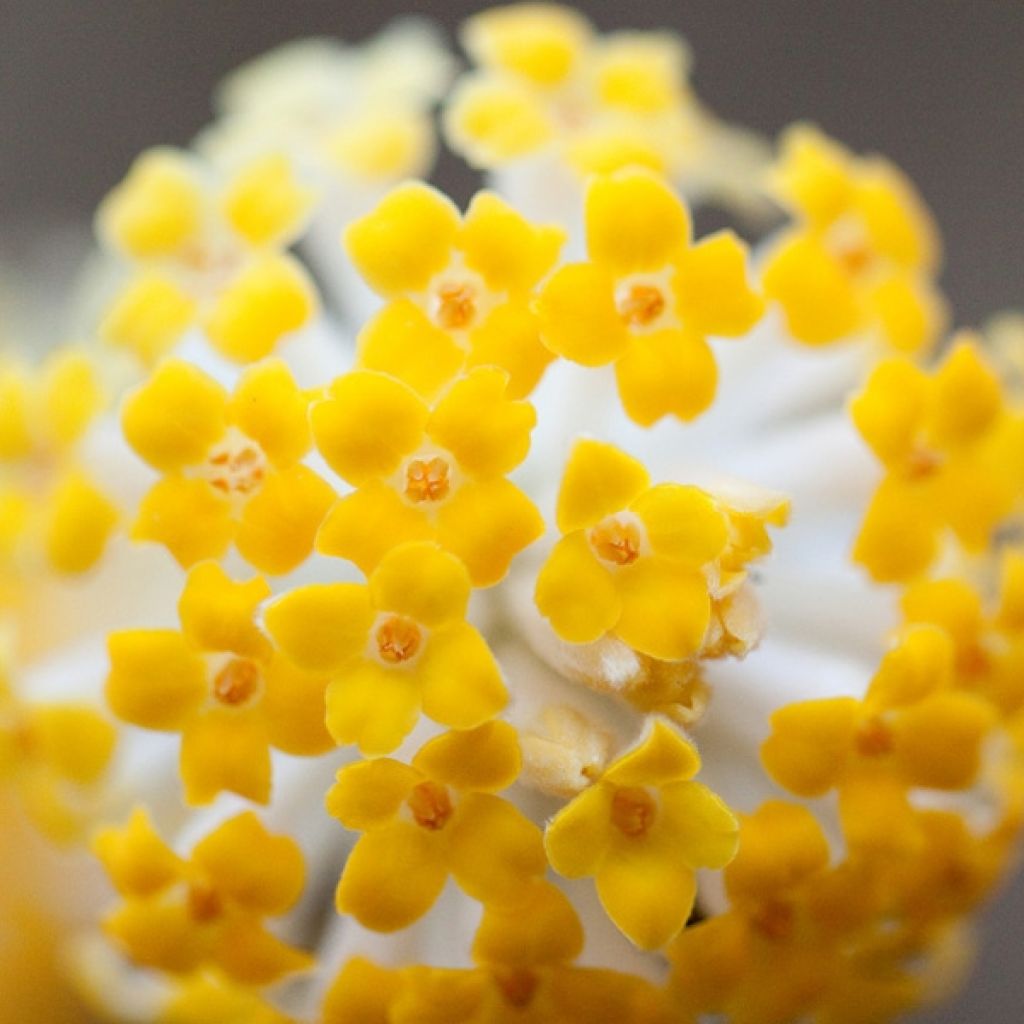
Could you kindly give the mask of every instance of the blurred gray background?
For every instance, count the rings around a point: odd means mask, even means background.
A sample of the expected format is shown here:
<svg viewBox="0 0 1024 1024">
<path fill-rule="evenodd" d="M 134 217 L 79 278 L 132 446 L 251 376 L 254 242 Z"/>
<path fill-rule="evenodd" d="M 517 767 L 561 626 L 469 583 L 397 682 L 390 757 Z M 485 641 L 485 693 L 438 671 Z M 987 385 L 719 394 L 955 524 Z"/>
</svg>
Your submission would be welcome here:
<svg viewBox="0 0 1024 1024">
<path fill-rule="evenodd" d="M 909 173 L 935 212 L 948 247 L 943 281 L 959 324 L 974 324 L 1006 306 L 1024 307 L 1024 202 L 1024 2 L 1020 0 L 638 0 L 634 3 L 578 3 L 601 27 L 674 28 L 688 37 L 696 56 L 696 91 L 719 114 L 771 135 L 794 119 L 811 119 L 855 149 L 884 152 Z M 240 62 L 282 41 L 314 33 L 332 33 L 356 42 L 401 13 L 428 13 L 451 29 L 466 15 L 489 5 L 450 0 L 418 5 L 391 0 L 363 3 L 305 0 L 0 0 L 0 255 L 29 278 L 55 258 L 42 238 L 83 238 L 93 207 L 140 150 L 155 143 L 185 143 L 208 117 L 210 90 L 222 75 Z M 1024 886 L 1019 883 L 988 913 L 979 970 L 959 1000 L 922 1019 L 933 1024 L 1020 1024 L 1024 1019 Z M 438 179 L 461 199 L 472 189 L 472 179 L 446 160 Z"/>
</svg>

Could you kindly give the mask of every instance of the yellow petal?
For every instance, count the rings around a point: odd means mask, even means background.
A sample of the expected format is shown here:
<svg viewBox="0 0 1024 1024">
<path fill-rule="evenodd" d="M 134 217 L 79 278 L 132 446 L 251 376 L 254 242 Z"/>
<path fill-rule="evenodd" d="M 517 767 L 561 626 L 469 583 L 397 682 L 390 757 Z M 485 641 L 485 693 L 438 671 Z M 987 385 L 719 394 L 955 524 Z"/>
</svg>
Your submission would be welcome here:
<svg viewBox="0 0 1024 1024">
<path fill-rule="evenodd" d="M 454 817 L 446 829 L 451 871 L 461 888 L 473 898 L 485 903 L 505 903 L 518 900 L 525 886 L 533 879 L 543 876 L 547 865 L 541 832 L 536 826 L 509 802 L 491 794 L 469 793 L 460 798 Z M 483 850 L 488 851 L 486 856 L 480 856 Z"/>
<path fill-rule="evenodd" d="M 615 627 L 615 633 L 633 649 L 661 660 L 673 661 L 692 656 L 701 647 L 710 619 L 710 602 L 705 577 L 683 566 L 678 566 L 658 557 L 640 558 L 635 564 L 622 568 L 616 575 L 623 610 Z"/>
<path fill-rule="evenodd" d="M 471 591 L 471 583 L 466 569 L 458 559 L 432 542 L 414 542 L 394 548 L 383 558 L 368 581 L 371 602 L 376 609 L 402 614 L 431 629 L 464 618 Z"/>
<path fill-rule="evenodd" d="M 277 644 L 296 665 L 312 672 L 328 672 L 337 670 L 359 656 L 365 647 L 374 616 L 367 588 L 360 584 L 341 583 L 337 584 L 312 584 L 295 589 L 270 604 L 264 614 L 265 626 Z"/>
<path fill-rule="evenodd" d="M 30 713 L 30 732 L 39 757 L 60 777 L 74 783 L 87 785 L 98 781 L 109 765 L 116 743 L 117 735 L 113 725 L 93 708 L 85 705 L 66 703 L 34 705 Z"/>
<path fill-rule="evenodd" d="M 410 542 L 432 539 L 435 531 L 424 513 L 404 501 L 390 486 L 374 481 L 343 497 L 329 511 L 316 537 L 315 546 L 320 553 L 352 561 L 368 576 L 392 548 Z"/>
<path fill-rule="evenodd" d="M 328 792 L 326 799 L 326 809 L 347 828 L 358 831 L 366 831 L 384 826 L 397 814 L 415 786 L 423 780 L 417 769 L 390 758 L 377 758 L 348 765 L 338 771 L 336 782 Z"/>
<path fill-rule="evenodd" d="M 502 710 L 508 701 L 508 695 L 497 663 L 486 642 L 477 630 L 465 623 L 452 623 L 430 634 L 418 670 L 422 688 L 423 710 L 435 721 L 457 729 L 468 729 L 476 727 Z"/>
<path fill-rule="evenodd" d="M 507 293 L 531 289 L 551 268 L 565 239 L 565 232 L 557 226 L 534 226 L 495 193 L 479 192 L 474 197 L 468 209 L 459 236 L 459 243 L 468 267 L 481 275 L 490 291 Z"/>
<path fill-rule="evenodd" d="M 325 674 L 308 672 L 299 668 L 283 655 L 277 653 L 264 673 L 265 687 L 262 703 L 271 746 L 292 755 L 313 756 L 331 751 L 336 745 L 325 727 L 327 678 Z"/>
<path fill-rule="evenodd" d="M 49 499 L 46 527 L 46 551 L 51 564 L 59 573 L 83 573 L 96 564 L 101 557 L 119 518 L 118 510 L 109 498 L 82 473 L 69 473 Z"/>
<path fill-rule="evenodd" d="M 845 212 L 853 201 L 854 191 L 853 158 L 843 147 L 811 125 L 797 124 L 787 129 L 783 135 L 779 162 L 772 175 L 775 189 L 785 201 L 817 227 L 824 228 Z"/>
<path fill-rule="evenodd" d="M 616 364 L 615 369 L 620 397 L 627 415 L 638 425 L 648 427 L 670 414 L 686 423 L 704 412 L 713 402 L 717 388 L 718 372 L 712 351 L 702 336 L 670 329 L 633 338 L 628 348 Z"/>
<path fill-rule="evenodd" d="M 594 875 L 610 846 L 612 825 L 611 818 L 614 787 L 598 783 L 586 789 L 565 806 L 548 822 L 544 839 L 545 849 L 552 868 L 567 879 Z"/>
<path fill-rule="evenodd" d="M 653 843 L 640 841 L 620 846 L 598 866 L 595 878 L 599 898 L 606 912 L 619 929 L 640 949 L 651 950 L 660 949 L 681 931 L 691 913 L 696 893 L 695 873 L 680 860 L 666 855 L 666 850 Z"/>
<path fill-rule="evenodd" d="M 739 842 L 739 822 L 722 799 L 701 783 L 688 781 L 668 784 L 661 791 L 660 825 L 664 840 L 670 844 L 671 855 L 693 868 L 723 868 L 735 857 Z"/>
<path fill-rule="evenodd" d="M 506 396 L 510 399 L 526 398 L 535 388 L 555 354 L 541 342 L 539 319 L 529 304 L 522 301 L 508 301 L 494 308 L 484 321 L 472 330 L 469 337 L 468 367 L 485 366 L 498 366 L 509 375 Z"/>
<path fill-rule="evenodd" d="M 310 449 L 311 437 L 308 421 L 308 399 L 296 384 L 286 364 L 276 359 L 262 362 L 244 372 L 228 405 L 228 419 L 248 437 L 254 439 L 274 464 L 282 468 L 296 462 Z"/>
<path fill-rule="evenodd" d="M 877 582 L 909 581 L 931 565 L 938 551 L 937 526 L 934 517 L 937 510 L 932 489 L 925 487 L 916 487 L 897 478 L 887 478 L 877 489 L 870 502 L 852 552 L 853 559 L 865 567 Z"/>
<path fill-rule="evenodd" d="M 654 719 L 650 732 L 636 748 L 619 757 L 608 768 L 602 777 L 602 782 L 613 783 L 618 786 L 658 786 L 690 779 L 700 770 L 700 758 L 693 744 L 665 721 Z"/>
<path fill-rule="evenodd" d="M 271 761 L 266 725 L 261 714 L 246 710 L 212 708 L 205 711 L 184 726 L 183 730 L 179 769 L 187 802 L 193 806 L 211 803 L 222 792 L 232 792 L 262 805 L 269 802 L 271 790 Z"/>
<path fill-rule="evenodd" d="M 645 491 L 650 483 L 646 469 L 641 462 L 608 443 L 584 438 L 575 443 L 565 467 L 558 496 L 556 519 L 559 530 L 566 533 L 596 524 L 607 516 L 625 509 Z"/>
<path fill-rule="evenodd" d="M 554 353 L 585 366 L 602 366 L 618 358 L 626 348 L 629 338 L 627 328 L 620 318 L 615 302 L 615 282 L 611 273 L 604 268 L 590 264 L 568 264 L 558 269 L 541 291 L 536 307 L 539 318 L 542 342 Z"/>
<path fill-rule="evenodd" d="M 345 964 L 325 996 L 321 1012 L 323 1024 L 391 1024 L 390 1008 L 403 986 L 397 971 L 380 967 L 360 957 L 352 957 Z"/>
<path fill-rule="evenodd" d="M 339 744 L 356 744 L 365 756 L 374 756 L 392 753 L 416 724 L 420 712 L 421 698 L 415 675 L 401 669 L 391 669 L 364 659 L 348 667 L 330 684 L 327 693 L 327 728 Z"/>
<path fill-rule="evenodd" d="M 283 914 L 292 908 L 302 894 L 305 877 L 303 856 L 299 845 L 290 836 L 271 834 L 251 810 L 231 818 L 219 826 L 195 846 L 192 856 L 193 863 L 202 869 L 217 891 L 245 909 L 259 914 L 275 916 Z"/>
<path fill-rule="evenodd" d="M 358 368 L 389 374 L 405 384 L 427 401 L 433 400 L 456 375 L 465 361 L 465 353 L 449 334 L 432 323 L 424 311 L 410 299 L 398 298 L 386 304 L 362 329 L 358 338 Z"/>
<path fill-rule="evenodd" d="M 416 754 L 412 763 L 415 768 L 436 781 L 463 790 L 496 792 L 512 784 L 518 777 L 522 762 L 517 733 L 514 727 L 503 721 L 489 721 L 473 729 L 447 732 L 425 744 Z"/>
<path fill-rule="evenodd" d="M 133 964 L 181 974 L 192 972 L 209 960 L 214 950 L 216 935 L 214 930 L 197 926 L 183 902 L 130 900 L 103 920 L 103 928 Z"/>
<path fill-rule="evenodd" d="M 134 810 L 124 826 L 103 828 L 94 835 L 91 847 L 118 892 L 125 896 L 150 897 L 172 885 L 183 876 L 184 863 L 163 841 L 154 828 L 146 810 L 140 807 Z"/>
<path fill-rule="evenodd" d="M 761 760 L 769 775 L 783 787 L 799 796 L 812 797 L 823 795 L 842 778 L 849 760 L 858 713 L 858 703 L 854 698 L 840 697 L 794 703 L 775 711 L 771 717 L 772 734 L 761 747 Z"/>
<path fill-rule="evenodd" d="M 300 464 L 269 475 L 258 492 L 247 501 L 239 521 L 235 541 L 239 553 L 254 567 L 271 574 L 284 574 L 299 566 L 312 552 L 319 529 L 336 497 L 329 484 L 308 467 Z"/>
<path fill-rule="evenodd" d="M 176 730 L 194 713 L 208 692 L 204 661 L 190 646 L 181 634 L 172 630 L 134 630 L 110 634 L 108 641 L 110 671 L 106 684 L 106 698 L 113 712 L 123 720 L 149 729 Z"/>
<path fill-rule="evenodd" d="M 268 985 L 289 974 L 310 969 L 315 963 L 313 957 L 284 942 L 266 930 L 256 918 L 244 916 L 232 920 L 226 924 L 219 937 L 216 964 L 233 980 L 246 985 Z M 271 1019 L 271 1024 L 280 1019 L 275 1016 Z"/>
<path fill-rule="evenodd" d="M 290 159 L 280 154 L 269 154 L 249 163 L 233 178 L 225 192 L 222 201 L 225 215 L 234 230 L 253 245 L 277 245 L 289 243 L 299 232 L 314 203 L 314 192 L 297 181 Z"/>
<path fill-rule="evenodd" d="M 352 223 L 344 234 L 345 246 L 356 267 L 374 290 L 386 297 L 425 289 L 430 279 L 447 266 L 460 224 L 459 213 L 453 204 L 437 190 L 423 183 L 411 182 L 399 186 L 391 192 L 368 214 Z"/>
<path fill-rule="evenodd" d="M 493 367 L 477 367 L 456 381 L 432 412 L 426 430 L 431 439 L 453 454 L 462 469 L 474 478 L 487 478 L 507 474 L 524 460 L 529 451 L 531 432 L 537 421 L 534 407 L 526 402 L 509 400 L 506 396 L 507 376 L 503 370 Z"/>
<path fill-rule="evenodd" d="M 975 440 L 991 427 L 1002 408 L 1002 395 L 998 376 L 982 357 L 977 343 L 965 338 L 955 345 L 935 374 L 933 405 L 928 423 L 929 433 L 937 445 L 945 447 L 968 443 Z"/>
<path fill-rule="evenodd" d="M 725 336 L 737 336 L 747 333 L 760 318 L 763 311 L 763 302 L 748 282 L 746 246 L 731 232 L 723 231 L 708 237 L 683 253 L 677 260 L 673 286 L 678 314 L 687 327 L 698 333 Z"/>
<path fill-rule="evenodd" d="M 269 652 L 269 645 L 256 623 L 257 607 L 271 595 L 270 587 L 261 577 L 255 577 L 244 582 L 232 580 L 219 565 L 210 561 L 196 566 L 189 572 L 177 607 L 184 634 L 200 649 L 215 652 L 231 652 L 248 657 L 265 657 Z"/>
<path fill-rule="evenodd" d="M 408 926 L 424 915 L 437 899 L 449 874 L 439 836 L 411 823 L 397 821 L 366 833 L 360 838 L 346 862 L 336 895 L 336 902 L 339 913 L 353 916 L 361 924 L 375 931 L 392 932 Z"/>
<path fill-rule="evenodd" d="M 138 517 L 131 530 L 132 540 L 153 541 L 164 545 L 181 565 L 186 568 L 201 560 L 220 557 L 228 548 L 235 533 L 235 525 L 232 520 L 230 503 L 218 495 L 206 481 L 200 479 L 171 476 L 160 481 L 149 491 L 140 504 Z"/>
<path fill-rule="evenodd" d="M 686 207 L 665 182 L 656 175 L 645 171 L 626 170 L 594 180 L 587 190 L 585 205 L 586 229 L 588 251 L 594 263 L 616 275 L 662 269 L 681 253 L 689 242 L 690 220 Z"/>
<path fill-rule="evenodd" d="M 402 459 L 420 447 L 428 417 L 428 409 L 415 392 L 397 380 L 376 372 L 354 371 L 337 379 L 331 386 L 328 399 L 312 406 L 312 426 L 318 449 L 333 469 L 347 481 L 357 486 L 377 477 L 388 476 L 397 470 Z"/>
<path fill-rule="evenodd" d="M 850 410 L 853 421 L 861 435 L 882 462 L 889 466 L 900 464 L 912 454 L 927 406 L 929 391 L 927 376 L 907 358 L 890 358 L 878 364 L 872 371 L 862 391 L 851 400 Z"/>
<path fill-rule="evenodd" d="M 267 254 L 256 259 L 237 275 L 220 294 L 215 306 L 202 324 L 213 346 L 226 358 L 242 363 L 253 362 L 270 354 L 285 335 L 298 329 L 308 322 L 315 312 L 317 303 L 315 288 L 308 274 L 299 262 L 288 254 Z"/>
<path fill-rule="evenodd" d="M 873 246 L 890 259 L 907 267 L 933 269 L 938 259 L 939 242 L 936 228 L 930 214 L 917 194 L 913 186 L 898 169 L 884 161 L 878 159 L 867 162 L 858 182 L 854 198 L 855 207 L 863 219 Z"/>
<path fill-rule="evenodd" d="M 654 553 L 693 568 L 698 568 L 717 558 L 724 550 L 728 537 L 728 527 L 726 518 L 713 498 L 696 487 L 673 484 L 659 484 L 647 490 L 631 503 L 630 508 L 641 520 Z"/>
<path fill-rule="evenodd" d="M 873 286 L 868 297 L 873 317 L 877 320 L 885 342 L 895 350 L 912 355 L 923 354 L 931 350 L 948 320 L 947 306 L 941 295 L 929 282 L 902 274 L 893 274 Z"/>
<path fill-rule="evenodd" d="M 202 462 L 210 447 L 222 437 L 226 428 L 227 395 L 219 384 L 197 368 L 179 360 L 171 360 L 162 364 L 142 387 L 127 398 L 122 410 L 122 425 L 125 437 L 138 454 L 156 469 L 169 472 Z"/>
<path fill-rule="evenodd" d="M 109 344 L 131 350 L 147 365 L 151 365 L 171 350 L 185 331 L 194 321 L 196 313 L 196 302 L 173 281 L 156 273 L 147 273 L 132 281 L 116 298 L 106 311 L 98 329 L 99 336 Z"/>
<path fill-rule="evenodd" d="M 543 534 L 544 522 L 529 498 L 507 480 L 500 478 L 488 481 L 473 481 L 463 484 L 439 509 L 437 521 L 437 538 L 439 543 L 462 560 L 469 572 L 474 587 L 486 587 L 498 583 L 506 574 L 513 557 Z"/>
</svg>

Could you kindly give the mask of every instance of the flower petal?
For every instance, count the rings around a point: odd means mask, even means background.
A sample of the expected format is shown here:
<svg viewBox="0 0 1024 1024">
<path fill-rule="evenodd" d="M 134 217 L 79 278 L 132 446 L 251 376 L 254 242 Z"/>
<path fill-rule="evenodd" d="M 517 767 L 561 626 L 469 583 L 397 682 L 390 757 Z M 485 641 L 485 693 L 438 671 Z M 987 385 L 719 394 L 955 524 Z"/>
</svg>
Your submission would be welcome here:
<svg viewBox="0 0 1024 1024">
<path fill-rule="evenodd" d="M 484 320 L 470 332 L 467 366 L 498 366 L 510 375 L 505 395 L 510 399 L 525 399 L 535 388 L 547 367 L 555 357 L 553 352 L 541 342 L 539 318 L 526 301 L 508 301 L 494 308 Z"/>
<path fill-rule="evenodd" d="M 399 811 L 413 789 L 423 779 L 420 771 L 392 758 L 383 757 L 353 763 L 340 769 L 335 783 L 326 796 L 326 809 L 346 828 L 357 831 L 367 831 L 385 826 Z"/>
<path fill-rule="evenodd" d="M 293 755 L 314 756 L 333 749 L 335 744 L 326 727 L 326 688 L 329 680 L 325 674 L 309 672 L 299 668 L 283 655 L 276 654 L 264 672 L 265 686 L 262 702 L 270 743 L 274 748 Z"/>
<path fill-rule="evenodd" d="M 567 878 L 578 878 L 595 874 L 610 845 L 612 824 L 611 819 L 614 788 L 598 783 L 586 789 L 567 804 L 548 822 L 544 839 L 545 847 L 550 864 L 555 871 Z"/>
<path fill-rule="evenodd" d="M 575 443 L 565 467 L 558 496 L 556 519 L 559 530 L 566 533 L 596 524 L 605 517 L 624 510 L 651 485 L 647 471 L 640 461 L 608 443 L 590 439 L 582 439 Z"/>
<path fill-rule="evenodd" d="M 291 465 L 303 457 L 312 444 L 308 419 L 308 398 L 295 382 L 286 364 L 274 358 L 249 368 L 244 372 L 228 405 L 228 419 L 246 435 L 256 441 L 272 462 L 279 467 Z"/>
<path fill-rule="evenodd" d="M 661 484 L 648 489 L 630 505 L 630 510 L 636 514 L 643 523 L 647 537 L 655 554 L 692 568 L 702 567 L 720 555 L 728 542 L 728 524 L 726 518 L 713 498 L 697 487 L 674 484 Z"/>
<path fill-rule="evenodd" d="M 593 367 L 606 365 L 619 357 L 626 348 L 629 338 L 627 328 L 620 318 L 615 302 L 615 280 L 605 269 L 589 264 L 568 264 L 558 269 L 544 287 L 537 301 L 542 342 L 554 353 L 581 365 Z"/>
<path fill-rule="evenodd" d="M 722 868 L 736 856 L 739 840 L 739 821 L 720 797 L 701 783 L 687 781 L 667 785 L 661 790 L 660 826 L 674 856 L 693 868 Z"/>
<path fill-rule="evenodd" d="M 722 336 L 738 336 L 747 333 L 762 316 L 764 302 L 750 286 L 747 268 L 747 248 L 731 231 L 721 231 L 704 239 L 677 258 L 674 290 L 678 314 L 685 325 L 698 333 Z"/>
<path fill-rule="evenodd" d="M 517 733 L 514 727 L 505 722 L 494 720 L 469 730 L 447 732 L 425 744 L 416 754 L 412 763 L 415 768 L 436 781 L 463 790 L 497 792 L 512 784 L 519 775 L 522 762 Z"/>
<path fill-rule="evenodd" d="M 262 658 L 269 654 L 269 645 L 256 623 L 257 607 L 271 595 L 270 586 L 259 576 L 246 581 L 233 581 L 216 562 L 203 562 L 190 570 L 178 604 L 178 610 L 184 634 L 200 649 L 212 652 L 232 652 L 239 655 Z"/>
<path fill-rule="evenodd" d="M 602 781 L 625 787 L 636 786 L 658 786 L 690 779 L 699 771 L 701 762 L 695 746 L 678 731 L 666 722 L 655 718 L 647 735 L 635 748 L 625 753 L 609 766 L 602 777 Z"/>
<path fill-rule="evenodd" d="M 172 476 L 157 482 L 140 503 L 138 517 L 131 530 L 132 540 L 152 541 L 162 544 L 185 569 L 201 560 L 221 557 L 230 545 L 236 529 L 231 517 L 231 504 L 215 492 L 205 480 Z"/>
<path fill-rule="evenodd" d="M 330 685 L 327 692 L 327 728 L 339 744 L 358 744 L 361 753 L 367 756 L 387 754 L 395 750 L 416 724 L 421 705 L 420 689 L 415 674 L 399 669 L 390 669 L 369 661 L 360 661 L 345 669 Z"/>
<path fill-rule="evenodd" d="M 271 759 L 266 726 L 262 715 L 250 709 L 244 711 L 214 708 L 200 714 L 183 727 L 180 760 L 180 774 L 185 790 L 186 801 L 192 806 L 209 804 L 222 792 L 232 792 L 258 803 L 265 804 L 269 802 L 271 790 Z"/>
<path fill-rule="evenodd" d="M 402 544 L 386 554 L 370 577 L 368 583 L 371 602 L 376 609 L 404 615 L 431 629 L 465 618 L 471 592 L 471 582 L 465 566 L 453 555 L 434 543 L 426 541 Z"/>
</svg>

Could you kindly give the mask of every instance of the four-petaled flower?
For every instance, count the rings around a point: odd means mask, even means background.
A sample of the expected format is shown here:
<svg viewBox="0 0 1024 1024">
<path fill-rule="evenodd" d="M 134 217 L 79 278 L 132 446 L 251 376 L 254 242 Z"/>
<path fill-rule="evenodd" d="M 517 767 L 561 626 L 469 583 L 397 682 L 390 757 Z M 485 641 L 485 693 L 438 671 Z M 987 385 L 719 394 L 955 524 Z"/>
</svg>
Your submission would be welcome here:
<svg viewBox="0 0 1024 1024">
<path fill-rule="evenodd" d="M 531 305 L 533 290 L 553 266 L 565 237 L 560 228 L 532 225 L 494 193 L 477 193 L 463 219 L 454 204 L 437 190 L 421 183 L 407 183 L 390 192 L 374 210 L 348 227 L 344 236 L 347 248 L 360 273 L 388 303 L 363 330 L 359 339 L 359 366 L 393 375 L 431 401 L 464 366 L 497 365 L 509 373 L 508 395 L 515 399 L 530 394 L 553 355 L 540 341 L 538 322 Z"/>
<path fill-rule="evenodd" d="M 178 359 L 163 363 L 142 387 L 129 396 L 122 410 L 122 424 L 126 439 L 140 456 L 163 476 L 142 500 L 132 537 L 162 543 L 184 568 L 203 559 L 221 557 L 233 541 L 245 559 L 262 572 L 285 574 L 309 557 L 317 530 L 335 497 L 332 487 L 301 461 L 311 446 L 307 395 L 299 389 L 284 364 L 272 359 L 246 370 L 232 395 L 199 369 Z"/>
<path fill-rule="evenodd" d="M 481 634 L 464 620 L 472 587 L 465 568 L 458 559 L 430 542 L 413 542 L 399 546 L 384 557 L 366 583 L 308 584 L 289 593 L 268 606 L 264 620 L 270 633 L 295 663 L 311 671 L 329 674 L 332 680 L 327 693 L 327 727 L 340 744 L 357 743 L 363 753 L 376 755 L 392 752 L 417 722 L 421 709 L 430 717 L 447 726 L 464 729 L 480 725 L 501 710 L 509 699 L 497 663 Z"/>
<path fill-rule="evenodd" d="M 291 837 L 270 834 L 251 811 L 227 820 L 195 845 L 188 860 L 179 857 L 158 835 L 145 811 L 138 809 L 124 826 L 103 829 L 95 838 L 92 847 L 124 902 L 104 919 L 104 929 L 136 964 L 184 975 L 205 968 L 217 968 L 234 981 L 246 985 L 265 985 L 312 965 L 309 955 L 283 942 L 266 929 L 263 919 L 288 913 L 302 893 L 305 871 L 301 850 Z"/>
<path fill-rule="evenodd" d="M 346 862 L 337 891 L 337 909 L 375 930 L 389 932 L 408 926 L 430 910 L 450 875 L 469 896 L 486 904 L 514 904 L 527 883 L 544 875 L 546 864 L 540 830 L 510 803 L 494 794 L 514 782 L 520 770 L 520 754 L 515 730 L 506 723 L 493 721 L 469 731 L 445 733 L 423 746 L 409 765 L 387 758 L 359 762 L 341 769 L 327 800 L 328 810 L 348 828 L 363 833 Z"/>
<path fill-rule="evenodd" d="M 208 803 L 224 789 L 258 802 L 267 803 L 271 789 L 271 746 L 295 755 L 317 755 L 335 747 L 324 725 L 326 675 L 301 669 L 273 647 L 256 622 L 258 607 L 270 596 L 270 588 L 259 576 L 246 582 L 233 582 L 217 564 L 208 561 L 191 569 L 178 605 L 182 630 L 147 629 L 118 632 L 109 636 L 110 671 L 106 686 L 108 704 L 122 720 L 144 728 L 182 733 L 180 772 L 190 804 Z"/>
<path fill-rule="evenodd" d="M 746 249 L 735 235 L 725 230 L 691 245 L 689 212 L 671 188 L 654 174 L 634 169 L 595 179 L 587 189 L 585 200 L 586 236 L 590 262 L 565 264 L 549 279 L 538 300 L 543 340 L 554 352 L 584 366 L 599 367 L 613 362 L 624 411 L 637 423 L 648 427 L 669 414 L 690 421 L 711 405 L 717 388 L 717 366 L 706 335 L 742 336 L 760 319 L 763 303 L 747 281 Z"/>
<path fill-rule="evenodd" d="M 682 929 L 690 915 L 696 892 L 696 869 L 705 867 L 722 868 L 736 854 L 738 823 L 721 799 L 700 783 L 692 781 L 701 764 L 694 746 L 664 721 L 652 717 L 650 730 L 640 743 L 610 764 L 595 782 L 555 815 L 548 824 L 544 843 L 553 870 L 569 878 L 594 876 L 600 900 L 609 916 L 631 941 L 643 949 L 660 949 Z"/>
</svg>

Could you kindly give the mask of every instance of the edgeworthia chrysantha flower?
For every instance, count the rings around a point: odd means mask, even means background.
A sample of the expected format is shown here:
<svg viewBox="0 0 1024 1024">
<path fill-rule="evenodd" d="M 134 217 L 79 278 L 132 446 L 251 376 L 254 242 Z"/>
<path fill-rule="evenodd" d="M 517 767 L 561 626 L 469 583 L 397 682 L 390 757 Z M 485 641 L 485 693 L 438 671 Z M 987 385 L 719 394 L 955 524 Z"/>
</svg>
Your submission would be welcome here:
<svg viewBox="0 0 1024 1024">
<path fill-rule="evenodd" d="M 936 228 L 910 183 L 882 157 L 858 157 L 807 125 L 784 132 L 777 151 L 712 117 L 689 89 L 687 49 L 671 33 L 597 33 L 578 12 L 536 3 L 475 14 L 461 36 L 473 67 L 455 78 L 452 59 L 425 26 L 407 22 L 359 50 L 324 40 L 294 43 L 233 75 L 220 94 L 218 117 L 190 149 L 145 152 L 99 207 L 96 235 L 109 272 L 95 277 L 93 336 L 35 362 L 26 352 L 0 361 L 0 756 L 5 876 L 0 958 L 19 981 L 4 997 L 21 1022 L 66 1020 L 75 1002 L 98 1021 L 304 1024 L 867 1023 L 894 1019 L 947 992 L 970 954 L 970 918 L 1012 861 L 1024 808 L 1024 420 L 1018 320 L 945 341 Z M 746 214 L 774 201 L 788 220 L 752 250 L 732 231 L 696 236 L 689 205 L 709 192 Z M 437 101 L 446 141 L 488 178 L 464 211 L 428 183 Z"/>
</svg>

